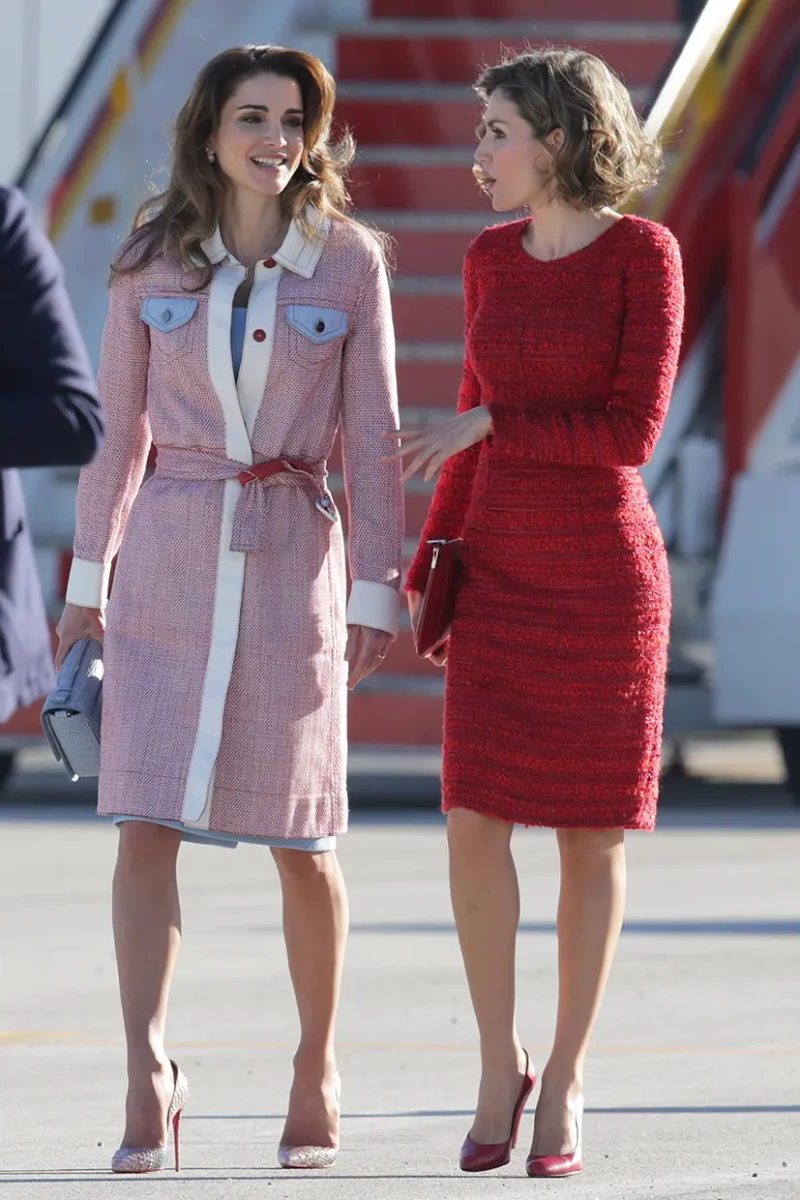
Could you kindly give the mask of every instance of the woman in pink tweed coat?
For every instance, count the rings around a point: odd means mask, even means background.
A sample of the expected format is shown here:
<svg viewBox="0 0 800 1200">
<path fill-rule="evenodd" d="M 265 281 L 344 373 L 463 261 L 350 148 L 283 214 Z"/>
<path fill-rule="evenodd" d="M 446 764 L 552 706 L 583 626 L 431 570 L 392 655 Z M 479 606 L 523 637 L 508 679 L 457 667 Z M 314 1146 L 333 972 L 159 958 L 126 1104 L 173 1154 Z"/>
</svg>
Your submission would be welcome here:
<svg viewBox="0 0 800 1200">
<path fill-rule="evenodd" d="M 343 173 L 353 146 L 328 142 L 335 85 L 320 61 L 307 54 L 268 46 L 225 51 L 203 69 L 178 119 L 168 191 L 146 207 L 114 266 L 99 382 L 109 421 L 105 450 L 81 475 L 73 567 L 61 626 L 60 659 L 78 637 L 104 634 L 106 671 L 99 811 L 113 816 L 121 829 L 113 898 L 115 939 L 128 1052 L 127 1123 L 112 1169 L 141 1172 L 164 1166 L 169 1121 L 177 1134 L 187 1083 L 164 1049 L 166 1004 L 181 933 L 175 861 L 182 838 L 230 844 L 243 840 L 271 845 L 283 888 L 287 950 L 302 1031 L 279 1160 L 283 1166 L 327 1166 L 338 1148 L 339 1092 L 333 1037 L 347 922 L 346 894 L 333 847 L 346 826 L 346 692 L 378 665 L 397 630 L 403 509 L 400 467 L 380 462 L 385 428 L 397 426 L 393 331 L 386 271 L 377 238 L 345 216 Z M 343 534 L 325 472 L 338 427 L 341 431 L 350 526 L 351 593 L 347 604 Z M 104 612 L 110 564 L 120 550 L 112 598 Z M 157 448 L 156 472 L 141 488 L 151 444 Z"/>
</svg>

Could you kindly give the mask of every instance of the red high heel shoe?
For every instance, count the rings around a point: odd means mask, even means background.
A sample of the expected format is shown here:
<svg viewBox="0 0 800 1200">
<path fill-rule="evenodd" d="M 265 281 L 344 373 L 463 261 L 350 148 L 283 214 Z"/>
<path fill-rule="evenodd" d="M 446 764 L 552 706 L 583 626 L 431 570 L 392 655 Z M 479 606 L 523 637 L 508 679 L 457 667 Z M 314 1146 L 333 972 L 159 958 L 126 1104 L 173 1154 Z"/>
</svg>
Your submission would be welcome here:
<svg viewBox="0 0 800 1200">
<path fill-rule="evenodd" d="M 467 1172 L 478 1172 L 490 1170 L 506 1165 L 510 1160 L 512 1148 L 516 1148 L 520 1124 L 525 1105 L 536 1083 L 536 1074 L 530 1063 L 530 1058 L 526 1050 L 525 1075 L 521 1089 L 513 1111 L 509 1139 L 503 1143 L 493 1144 L 478 1144 L 468 1135 L 462 1146 L 460 1154 L 460 1170 Z"/>
<path fill-rule="evenodd" d="M 584 1106 L 584 1099 L 581 1095 L 576 1102 L 575 1122 L 576 1126 L 576 1144 L 573 1151 L 565 1155 L 545 1156 L 538 1156 L 530 1155 L 526 1161 L 526 1174 L 531 1177 L 564 1177 L 582 1172 L 582 1130 Z"/>
</svg>

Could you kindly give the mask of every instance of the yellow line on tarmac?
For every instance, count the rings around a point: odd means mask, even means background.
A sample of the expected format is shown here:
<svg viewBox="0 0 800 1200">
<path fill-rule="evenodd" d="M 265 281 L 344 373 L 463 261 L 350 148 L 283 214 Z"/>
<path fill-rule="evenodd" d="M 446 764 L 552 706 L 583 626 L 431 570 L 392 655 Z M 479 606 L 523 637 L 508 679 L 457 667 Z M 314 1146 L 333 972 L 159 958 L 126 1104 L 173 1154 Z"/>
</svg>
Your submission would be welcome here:
<svg viewBox="0 0 800 1200">
<path fill-rule="evenodd" d="M 594 1056 L 615 1054 L 639 1056 L 660 1055 L 710 1056 L 780 1054 L 787 1055 L 800 1054 L 800 1046 L 771 1044 L 729 1046 L 599 1045 L 592 1048 Z M 0 1044 L 6 1045 L 31 1043 L 56 1045 L 62 1043 L 81 1048 L 116 1048 L 124 1046 L 123 1038 L 97 1039 L 85 1032 L 49 1030 L 0 1030 Z M 341 1051 L 448 1053 L 476 1053 L 476 1044 L 396 1043 L 339 1043 Z M 295 1043 L 245 1041 L 175 1041 L 170 1044 L 176 1049 L 195 1050 L 295 1050 Z M 548 1046 L 530 1044 L 531 1050 L 540 1054 L 549 1050 Z"/>
</svg>

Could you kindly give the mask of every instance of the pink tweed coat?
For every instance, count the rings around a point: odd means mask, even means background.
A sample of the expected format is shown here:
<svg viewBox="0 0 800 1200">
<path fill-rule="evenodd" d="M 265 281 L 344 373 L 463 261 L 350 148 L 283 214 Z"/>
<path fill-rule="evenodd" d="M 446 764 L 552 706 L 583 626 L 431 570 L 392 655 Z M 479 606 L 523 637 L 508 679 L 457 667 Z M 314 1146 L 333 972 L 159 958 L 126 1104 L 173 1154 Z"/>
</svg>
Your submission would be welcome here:
<svg viewBox="0 0 800 1200">
<path fill-rule="evenodd" d="M 80 474 L 74 559 L 67 599 L 94 608 L 105 603 L 111 560 L 120 552 L 107 617 L 99 812 L 183 822 L 186 827 L 259 837 L 318 838 L 346 830 L 346 624 L 362 624 L 397 634 L 403 512 L 400 466 L 379 463 L 387 447 L 380 434 L 397 425 L 394 343 L 388 283 L 378 247 L 364 231 L 338 220 L 324 223 L 312 242 L 293 224 L 279 253 L 256 266 L 238 383 L 234 377 L 230 340 L 233 299 L 246 274 L 216 234 L 205 247 L 214 266 L 211 284 L 195 292 L 181 266 L 159 258 L 144 271 L 113 281 L 98 383 L 107 410 L 108 436 L 102 454 Z M 326 465 L 338 428 L 341 432 L 350 527 L 349 556 L 352 586 L 348 605 L 342 525 L 326 486 Z M 314 467 L 314 478 L 288 473 L 243 485 L 236 477 L 246 466 L 279 457 L 301 460 Z M 158 447 L 157 470 L 142 486 L 151 441 Z"/>
</svg>

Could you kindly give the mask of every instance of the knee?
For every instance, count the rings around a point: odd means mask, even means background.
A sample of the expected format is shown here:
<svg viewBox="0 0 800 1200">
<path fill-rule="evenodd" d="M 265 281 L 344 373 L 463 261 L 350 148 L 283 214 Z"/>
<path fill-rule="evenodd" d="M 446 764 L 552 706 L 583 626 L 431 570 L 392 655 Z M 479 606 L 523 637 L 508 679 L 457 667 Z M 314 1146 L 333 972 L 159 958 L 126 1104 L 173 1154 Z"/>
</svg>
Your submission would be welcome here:
<svg viewBox="0 0 800 1200">
<path fill-rule="evenodd" d="M 119 825 L 118 865 L 122 870 L 136 874 L 155 869 L 162 865 L 176 860 L 181 840 L 180 831 L 156 824 L 134 821 L 126 821 Z"/>
<path fill-rule="evenodd" d="M 571 863 L 596 864 L 621 852 L 624 845 L 624 828 L 561 828 L 556 831 L 562 857 Z"/>
<path fill-rule="evenodd" d="M 308 884 L 313 885 L 314 882 L 327 881 L 338 873 L 338 864 L 334 853 L 330 851 L 316 852 L 284 848 L 273 848 L 272 853 L 282 880 L 289 883 Z"/>
<path fill-rule="evenodd" d="M 513 827 L 509 824 L 495 817 L 491 817 L 466 808 L 452 808 L 447 813 L 447 833 L 450 852 L 456 855 L 486 854 L 497 848 L 504 849 L 508 847 Z"/>
</svg>

